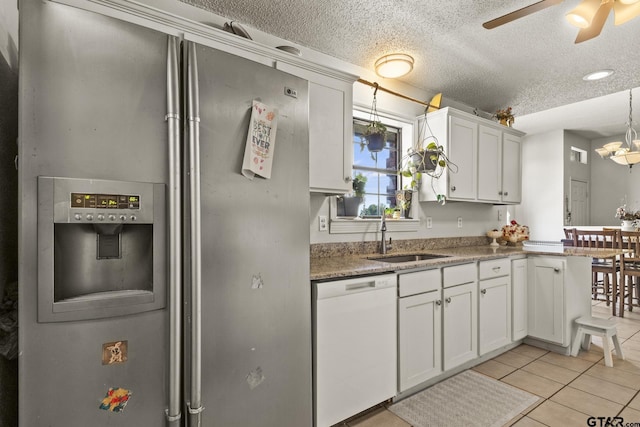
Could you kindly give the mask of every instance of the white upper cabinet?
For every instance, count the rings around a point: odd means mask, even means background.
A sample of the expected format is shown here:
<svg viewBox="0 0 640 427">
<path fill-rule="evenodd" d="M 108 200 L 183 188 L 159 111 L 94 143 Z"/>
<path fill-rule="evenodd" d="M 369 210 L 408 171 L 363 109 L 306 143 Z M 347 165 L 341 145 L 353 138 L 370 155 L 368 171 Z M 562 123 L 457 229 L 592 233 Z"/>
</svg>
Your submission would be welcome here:
<svg viewBox="0 0 640 427">
<path fill-rule="evenodd" d="M 424 174 L 420 192 L 420 200 L 427 201 L 437 200 L 437 194 L 444 194 L 448 200 L 503 204 L 521 203 L 521 138 L 524 133 L 483 118 L 447 107 L 427 115 L 427 121 L 439 144 L 443 146 L 450 161 L 454 164 L 453 171 L 447 169 L 437 181 Z M 418 118 L 420 127 L 425 117 Z"/>
<path fill-rule="evenodd" d="M 503 134 L 502 157 L 502 201 L 505 203 L 521 203 L 521 177 L 522 173 L 521 164 L 521 151 L 522 138 L 521 136 L 504 132 Z"/>
<path fill-rule="evenodd" d="M 351 172 L 353 161 L 353 112 L 353 83 L 357 77 L 345 74 L 341 77 L 325 75 L 286 63 L 278 62 L 276 68 L 305 79 L 309 80 L 309 184 L 311 192 L 340 195 L 351 191 Z"/>
</svg>

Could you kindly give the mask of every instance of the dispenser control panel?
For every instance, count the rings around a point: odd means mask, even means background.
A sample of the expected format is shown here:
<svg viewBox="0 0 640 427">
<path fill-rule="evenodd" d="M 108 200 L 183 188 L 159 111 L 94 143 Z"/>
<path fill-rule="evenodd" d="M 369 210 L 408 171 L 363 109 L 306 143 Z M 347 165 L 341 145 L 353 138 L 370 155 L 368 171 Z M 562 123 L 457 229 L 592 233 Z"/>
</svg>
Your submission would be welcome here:
<svg viewBox="0 0 640 427">
<path fill-rule="evenodd" d="M 111 209 L 140 209 L 140 195 L 124 195 L 102 194 L 71 193 L 71 208 Z"/>
</svg>

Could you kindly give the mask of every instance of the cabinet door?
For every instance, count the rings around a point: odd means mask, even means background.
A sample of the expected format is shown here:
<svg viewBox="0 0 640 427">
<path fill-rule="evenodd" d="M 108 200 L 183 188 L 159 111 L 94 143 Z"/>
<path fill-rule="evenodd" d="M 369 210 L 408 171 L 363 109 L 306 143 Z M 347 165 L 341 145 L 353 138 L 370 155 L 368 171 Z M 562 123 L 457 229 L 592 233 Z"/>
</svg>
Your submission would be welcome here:
<svg viewBox="0 0 640 427">
<path fill-rule="evenodd" d="M 461 285 L 443 289 L 443 359 L 444 371 L 448 370 L 477 357 L 478 353 L 477 336 L 477 282 Z"/>
<path fill-rule="evenodd" d="M 402 392 L 431 378 L 442 372 L 441 357 L 441 299 L 439 290 L 399 299 L 399 391 Z"/>
<path fill-rule="evenodd" d="M 478 138 L 478 200 L 498 202 L 501 201 L 502 189 L 502 132 L 497 129 L 486 126 L 479 125 Z"/>
<path fill-rule="evenodd" d="M 480 294 L 478 295 L 479 303 L 479 340 L 480 356 L 487 353 L 511 342 L 511 290 L 510 276 L 504 276 L 493 279 L 479 281 Z"/>
<path fill-rule="evenodd" d="M 527 270 L 528 263 L 527 259 L 512 260 L 511 276 L 512 286 L 512 338 L 514 342 L 527 336 L 528 332 L 527 323 Z"/>
<path fill-rule="evenodd" d="M 562 345 L 564 340 L 564 320 L 565 314 L 564 309 L 565 305 L 564 298 L 564 278 L 565 262 L 562 258 L 533 257 L 529 259 L 528 272 L 528 335 L 532 337 Z"/>
<path fill-rule="evenodd" d="M 521 203 L 521 139 L 520 137 L 504 133 L 503 137 L 502 154 L 502 201 L 510 203 Z"/>
<path fill-rule="evenodd" d="M 287 63 L 277 62 L 276 68 L 285 72 L 307 79 L 309 83 L 309 181 L 310 191 L 328 194 L 336 194 L 340 195 L 351 191 L 351 173 L 353 161 L 353 144 L 352 83 L 320 74 Z"/>
<path fill-rule="evenodd" d="M 476 174 L 477 168 L 478 126 L 476 122 L 452 116 L 450 119 L 450 128 L 448 146 L 448 157 L 458 168 L 457 173 L 448 173 L 449 180 L 448 185 L 448 196 L 450 199 L 475 200 L 477 195 L 477 178 Z"/>
</svg>

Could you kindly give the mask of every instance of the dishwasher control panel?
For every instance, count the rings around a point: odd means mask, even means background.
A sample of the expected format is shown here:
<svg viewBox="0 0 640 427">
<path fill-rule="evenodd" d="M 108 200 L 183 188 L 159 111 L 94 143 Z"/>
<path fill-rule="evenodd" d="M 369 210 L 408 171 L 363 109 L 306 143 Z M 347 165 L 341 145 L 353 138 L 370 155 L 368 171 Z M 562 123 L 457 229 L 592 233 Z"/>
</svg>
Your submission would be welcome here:
<svg viewBox="0 0 640 427">
<path fill-rule="evenodd" d="M 394 273 L 375 276 L 367 276 L 341 280 L 322 282 L 318 282 L 314 284 L 314 294 L 316 300 L 344 295 L 383 289 L 397 286 L 397 277 Z"/>
</svg>

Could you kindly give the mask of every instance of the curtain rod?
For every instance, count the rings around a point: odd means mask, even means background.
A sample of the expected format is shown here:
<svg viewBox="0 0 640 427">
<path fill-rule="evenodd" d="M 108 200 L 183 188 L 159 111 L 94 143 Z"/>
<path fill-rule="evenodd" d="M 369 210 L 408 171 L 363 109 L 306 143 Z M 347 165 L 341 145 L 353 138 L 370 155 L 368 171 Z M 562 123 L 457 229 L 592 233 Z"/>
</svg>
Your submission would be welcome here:
<svg viewBox="0 0 640 427">
<path fill-rule="evenodd" d="M 430 109 L 438 110 L 440 108 L 439 101 L 437 106 L 426 102 L 415 99 L 383 87 L 379 85 L 379 84 L 375 82 L 373 83 L 358 77 L 358 82 L 375 88 L 376 90 L 380 90 L 401 98 L 408 100 L 412 102 L 420 104 Z M 432 100 L 437 99 L 435 98 L 442 94 L 437 94 Z"/>
</svg>

